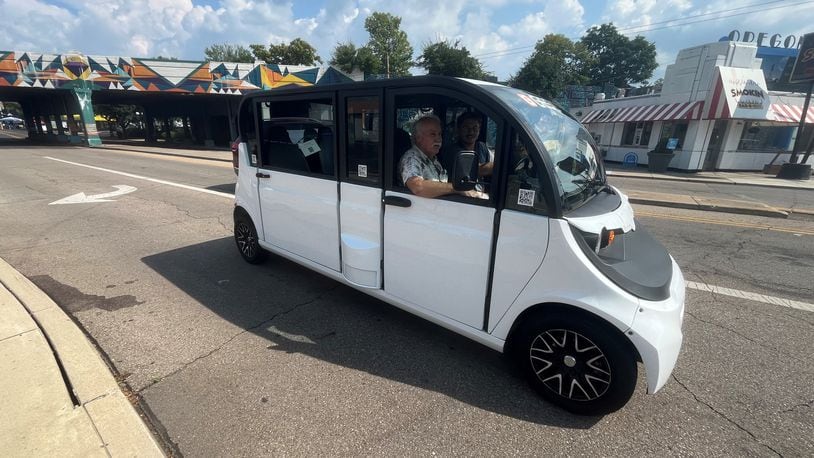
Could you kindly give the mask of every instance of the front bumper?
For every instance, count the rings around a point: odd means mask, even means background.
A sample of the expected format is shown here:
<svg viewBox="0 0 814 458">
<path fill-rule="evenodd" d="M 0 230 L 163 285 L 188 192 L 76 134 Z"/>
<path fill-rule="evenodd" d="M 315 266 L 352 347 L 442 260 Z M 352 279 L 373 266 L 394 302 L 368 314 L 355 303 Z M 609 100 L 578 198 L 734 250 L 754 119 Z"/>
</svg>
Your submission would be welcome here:
<svg viewBox="0 0 814 458">
<path fill-rule="evenodd" d="M 676 364 L 683 338 L 682 330 L 685 302 L 685 281 L 679 267 L 671 257 L 673 271 L 669 297 L 665 300 L 656 302 L 642 300 L 627 334 L 639 353 L 646 370 L 648 393 L 655 393 L 666 383 Z"/>
</svg>

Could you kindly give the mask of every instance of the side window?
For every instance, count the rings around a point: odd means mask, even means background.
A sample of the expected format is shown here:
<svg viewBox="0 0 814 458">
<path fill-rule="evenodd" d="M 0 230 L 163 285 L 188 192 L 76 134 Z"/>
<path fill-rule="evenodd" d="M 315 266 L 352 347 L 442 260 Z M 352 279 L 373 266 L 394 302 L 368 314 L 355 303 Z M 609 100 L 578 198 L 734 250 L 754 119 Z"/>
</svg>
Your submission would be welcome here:
<svg viewBox="0 0 814 458">
<path fill-rule="evenodd" d="M 379 97 L 373 96 L 349 97 L 346 103 L 346 125 L 347 175 L 350 180 L 378 184 L 380 179 L 380 166 L 379 161 L 381 121 L 379 109 Z"/>
<path fill-rule="evenodd" d="M 508 165 L 507 194 L 504 208 L 538 214 L 547 214 L 547 206 L 545 200 L 541 181 L 546 175 L 539 170 L 539 164 L 535 164 L 529 153 L 530 149 L 526 143 L 515 132 L 512 136 Z"/>
<path fill-rule="evenodd" d="M 260 104 L 260 126 L 261 162 L 264 167 L 271 167 L 304 174 L 330 177 L 334 177 L 334 124 L 333 107 L 331 99 L 323 100 L 264 102 Z"/>
<path fill-rule="evenodd" d="M 420 175 L 426 180 L 445 181 L 452 175 L 452 170 L 457 154 L 461 151 L 475 151 L 478 180 L 483 183 L 475 189 L 481 192 L 480 199 L 488 198 L 498 133 L 498 123 L 491 117 L 465 101 L 454 97 L 436 94 L 410 94 L 396 97 L 393 116 L 394 122 L 393 155 L 394 161 L 393 180 L 394 186 L 402 186 L 409 174 Z M 440 148 L 433 158 L 417 157 L 415 151 L 408 156 L 403 154 L 412 147 L 425 153 L 414 137 L 419 131 L 414 128 L 416 120 L 433 115 L 441 124 L 442 137 Z M 431 143 L 425 147 L 432 149 Z"/>
</svg>

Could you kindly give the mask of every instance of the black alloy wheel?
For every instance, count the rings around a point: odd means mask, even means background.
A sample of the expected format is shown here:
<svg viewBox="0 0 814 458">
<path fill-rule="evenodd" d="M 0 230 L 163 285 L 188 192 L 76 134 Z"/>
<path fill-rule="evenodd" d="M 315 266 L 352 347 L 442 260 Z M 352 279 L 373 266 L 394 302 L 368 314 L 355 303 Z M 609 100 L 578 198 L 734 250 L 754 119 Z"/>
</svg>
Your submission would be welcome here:
<svg viewBox="0 0 814 458">
<path fill-rule="evenodd" d="M 635 390 L 637 371 L 635 352 L 622 333 L 609 325 L 597 319 L 590 319 L 581 313 L 570 316 L 560 313 L 534 315 L 520 330 L 515 355 L 531 385 L 547 400 L 573 413 L 584 415 L 603 415 L 617 410 L 627 403 Z"/>
<path fill-rule="evenodd" d="M 234 235 L 237 246 L 240 253 L 244 260 L 252 264 L 260 264 L 267 258 L 267 252 L 259 245 L 257 232 L 253 223 L 247 215 L 242 214 L 235 217 Z"/>
</svg>

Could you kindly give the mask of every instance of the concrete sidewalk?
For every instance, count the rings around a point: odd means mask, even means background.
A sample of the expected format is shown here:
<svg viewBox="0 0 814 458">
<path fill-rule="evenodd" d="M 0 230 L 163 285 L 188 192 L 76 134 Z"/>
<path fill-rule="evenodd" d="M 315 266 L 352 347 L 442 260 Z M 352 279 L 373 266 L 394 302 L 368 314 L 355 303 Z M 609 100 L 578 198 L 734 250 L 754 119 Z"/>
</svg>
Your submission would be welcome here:
<svg viewBox="0 0 814 458">
<path fill-rule="evenodd" d="M 637 204 L 751 215 L 781 218 L 787 218 L 793 214 L 797 217 L 814 220 L 814 209 L 777 207 L 771 206 L 761 202 L 720 199 L 682 194 L 630 191 L 628 194 L 632 203 Z M 676 172 L 652 173 L 642 168 L 627 169 L 614 164 L 605 164 L 610 177 L 634 178 L 646 180 L 658 180 L 758 186 L 764 187 L 809 190 L 814 191 L 814 180 L 786 180 L 756 172 L 699 172 L 690 174 Z M 227 150 L 175 148 L 134 143 L 106 144 L 95 148 L 168 156 L 175 156 L 226 162 L 232 162 L 231 152 Z"/>
<path fill-rule="evenodd" d="M 162 449 L 118 385 L 111 372 L 94 347 L 77 326 L 48 296 L 6 262 L 0 258 L 0 411 L 4 412 L 0 425 L 0 457 L 32 456 L 164 456 Z"/>
<path fill-rule="evenodd" d="M 674 172 L 656 173 L 650 172 L 643 168 L 622 168 L 615 164 L 606 164 L 606 169 L 609 175 L 630 178 L 672 181 L 707 183 L 739 185 L 747 185 L 774 188 L 797 189 L 805 189 L 814 191 L 814 180 L 792 180 L 776 178 L 775 176 L 754 171 L 748 172 L 700 172 L 688 173 Z"/>
</svg>

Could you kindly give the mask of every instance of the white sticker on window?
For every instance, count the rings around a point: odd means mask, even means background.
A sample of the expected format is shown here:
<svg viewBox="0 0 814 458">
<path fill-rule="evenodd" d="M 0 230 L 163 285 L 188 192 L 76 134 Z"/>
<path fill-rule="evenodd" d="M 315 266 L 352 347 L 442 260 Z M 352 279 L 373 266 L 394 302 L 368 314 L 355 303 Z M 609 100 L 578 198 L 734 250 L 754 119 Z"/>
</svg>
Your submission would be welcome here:
<svg viewBox="0 0 814 458">
<path fill-rule="evenodd" d="M 317 153 L 321 150 L 316 141 L 314 140 L 309 140 L 302 143 L 297 143 L 304 156 L 307 157 L 313 154 Z"/>
<path fill-rule="evenodd" d="M 367 166 L 365 165 L 360 165 L 362 164 L 358 165 L 358 177 L 362 178 L 366 178 L 368 176 L 367 173 Z"/>
<path fill-rule="evenodd" d="M 517 204 L 519 205 L 533 207 L 534 203 L 535 195 L 535 191 L 528 189 L 520 189 L 519 191 Z"/>
</svg>

